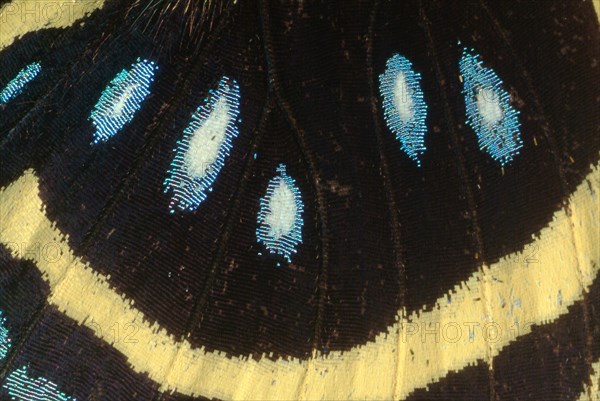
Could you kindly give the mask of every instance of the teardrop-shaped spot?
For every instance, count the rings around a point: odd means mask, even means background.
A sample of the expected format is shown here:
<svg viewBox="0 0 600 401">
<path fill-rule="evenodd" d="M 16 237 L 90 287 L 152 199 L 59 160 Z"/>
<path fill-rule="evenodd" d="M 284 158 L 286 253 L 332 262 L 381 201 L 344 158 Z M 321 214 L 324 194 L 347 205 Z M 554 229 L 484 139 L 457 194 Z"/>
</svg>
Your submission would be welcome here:
<svg viewBox="0 0 600 401">
<path fill-rule="evenodd" d="M 20 94 L 27 84 L 31 81 L 38 75 L 41 70 L 41 66 L 39 62 L 35 62 L 28 65 L 19 72 L 7 85 L 0 93 L 0 104 L 5 104 L 15 97 Z"/>
<path fill-rule="evenodd" d="M 204 105 L 200 106 L 192 116 L 192 120 L 183 132 L 183 138 L 178 142 L 168 175 L 164 182 L 165 192 L 172 190 L 172 195 L 169 207 L 171 212 L 176 208 L 182 211 L 193 211 L 206 199 L 232 148 L 232 140 L 238 136 L 237 121 L 240 101 L 239 88 L 235 80 L 224 77 L 220 80 L 217 91 L 211 91 Z"/>
<path fill-rule="evenodd" d="M 463 93 L 465 97 L 467 120 L 467 124 L 471 126 L 477 135 L 480 149 L 488 153 L 494 159 L 504 165 L 512 161 L 515 156 L 519 154 L 519 150 L 523 145 L 520 136 L 520 124 L 518 118 L 519 113 L 510 103 L 510 95 L 503 87 L 502 82 L 494 70 L 484 67 L 478 55 L 474 55 L 465 48 L 459 65 L 463 83 Z"/>
<path fill-rule="evenodd" d="M 8 329 L 5 326 L 6 322 L 6 318 L 2 317 L 2 311 L 0 311 L 0 362 L 5 358 L 11 345 L 11 341 L 9 335 Z"/>
<path fill-rule="evenodd" d="M 132 64 L 129 70 L 125 69 L 120 72 L 116 76 L 103 91 L 89 118 L 91 119 L 95 128 L 93 143 L 95 144 L 106 141 L 112 137 L 119 131 L 129 122 L 131 121 L 145 99 L 150 93 L 150 87 L 153 80 L 155 71 L 158 68 L 153 61 L 141 60 L 138 58 L 136 63 Z"/>
<path fill-rule="evenodd" d="M 297 186 L 294 179 L 287 175 L 285 165 L 281 164 L 277 169 L 278 175 L 269 181 L 266 194 L 260 201 L 260 210 L 258 216 L 258 227 L 256 233 L 258 241 L 264 244 L 270 252 L 283 256 L 290 263 L 291 255 L 296 252 L 296 248 L 302 241 L 303 212 L 304 206 Z"/>
<path fill-rule="evenodd" d="M 427 107 L 420 84 L 421 76 L 413 70 L 411 61 L 399 54 L 395 54 L 387 60 L 385 72 L 379 76 L 380 90 L 383 101 L 384 118 L 388 127 L 400 142 L 402 150 L 420 166 L 419 156 L 425 151 L 424 138 L 427 129 L 426 125 Z"/>
<path fill-rule="evenodd" d="M 12 400 L 37 400 L 60 401 L 75 401 L 77 400 L 59 391 L 57 384 L 43 377 L 31 378 L 28 373 L 27 366 L 24 366 L 11 372 L 7 377 L 3 386 L 7 391 Z"/>
</svg>

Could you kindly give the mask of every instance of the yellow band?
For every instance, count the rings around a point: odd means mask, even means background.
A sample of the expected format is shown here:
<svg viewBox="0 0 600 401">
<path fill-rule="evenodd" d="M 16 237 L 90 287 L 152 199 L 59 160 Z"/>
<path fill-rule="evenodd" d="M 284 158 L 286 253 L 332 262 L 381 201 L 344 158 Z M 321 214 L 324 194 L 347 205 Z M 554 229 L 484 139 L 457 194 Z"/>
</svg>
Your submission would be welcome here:
<svg viewBox="0 0 600 401">
<path fill-rule="evenodd" d="M 50 285 L 51 293 L 48 301 L 71 318 L 93 330 L 98 337 L 108 342 L 113 341 L 109 327 L 135 327 L 130 341 L 117 341 L 112 345 L 125 355 L 133 370 L 146 373 L 165 390 L 174 389 L 184 394 L 231 399 L 269 399 L 278 400 L 301 399 L 398 399 L 480 359 L 489 361 L 506 345 L 529 332 L 532 324 L 547 324 L 566 312 L 568 306 L 579 300 L 597 275 L 600 262 L 598 243 L 600 237 L 598 191 L 600 184 L 599 166 L 594 166 L 592 172 L 571 196 L 569 204 L 570 217 L 565 211 L 557 211 L 553 220 L 522 252 L 511 254 L 457 286 L 448 289 L 452 302 L 441 298 L 434 310 L 406 317 L 398 310 L 398 322 L 372 342 L 345 352 L 331 352 L 327 356 L 315 355 L 307 361 L 231 358 L 221 353 L 192 349 L 188 342 L 177 342 L 157 325 L 150 325 L 129 299 L 111 289 L 107 276 L 100 275 L 74 255 L 66 238 L 45 215 L 35 172 L 28 171 L 16 181 L 0 191 L 0 241 L 17 257 L 32 260 Z M 104 1 L 15 1 L 0 7 L 0 51 L 25 34 L 39 29 L 67 27 L 104 5 Z M 537 263 L 523 264 L 524 256 L 532 254 Z M 600 19 L 600 1 L 593 2 Z M 502 308 L 502 303 L 510 303 L 514 307 Z M 594 378 L 600 368 L 596 362 Z"/>
<path fill-rule="evenodd" d="M 0 7 L 0 50 L 12 44 L 17 38 L 21 37 L 27 33 L 48 28 L 65 28 L 70 26 L 104 5 L 104 0 L 51 0 L 47 1 L 29 0 L 14 0 Z"/>
<path fill-rule="evenodd" d="M 586 179 L 571 196 L 569 206 L 570 216 L 563 210 L 556 212 L 553 221 L 521 252 L 512 254 L 475 274 L 467 281 L 447 290 L 452 299 L 441 298 L 433 310 L 403 317 L 398 310 L 398 321 L 374 341 L 345 352 L 330 352 L 326 357 L 316 354 L 308 360 L 274 361 L 264 358 L 259 361 L 191 348 L 187 341 L 177 342 L 158 326 L 149 324 L 131 301 L 110 287 L 109 278 L 97 273 L 73 253 L 65 237 L 45 215 L 35 173 L 30 170 L 0 192 L 0 240 L 16 257 L 30 259 L 36 264 L 52 291 L 48 301 L 71 318 L 95 331 L 96 335 L 108 342 L 113 341 L 109 328 L 115 324 L 136 328 L 131 341 L 117 341 L 112 345 L 125 355 L 133 370 L 146 373 L 165 390 L 174 389 L 184 394 L 233 399 L 287 400 L 292 399 L 398 399 L 443 377 L 450 371 L 457 371 L 481 359 L 489 361 L 506 345 L 530 331 L 530 326 L 549 323 L 568 311 L 567 307 L 581 298 L 596 276 L 600 265 L 598 242 L 598 191 L 600 184 L 599 166 L 595 166 Z M 523 261 L 529 254 L 536 262 L 527 264 Z"/>
</svg>

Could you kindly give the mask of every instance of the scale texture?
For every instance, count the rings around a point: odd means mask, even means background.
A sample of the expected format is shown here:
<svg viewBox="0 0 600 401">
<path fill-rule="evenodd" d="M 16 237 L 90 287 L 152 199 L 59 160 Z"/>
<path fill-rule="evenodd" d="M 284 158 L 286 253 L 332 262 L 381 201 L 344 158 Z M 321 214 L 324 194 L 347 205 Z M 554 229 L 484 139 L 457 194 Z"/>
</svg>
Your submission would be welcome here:
<svg viewBox="0 0 600 401">
<path fill-rule="evenodd" d="M 600 369 L 600 205 L 600 27 L 595 3 L 589 0 L 448 1 L 444 0 L 365 1 L 89 0 L 78 2 L 11 0 L 0 7 L 0 400 L 174 400 L 599 400 Z"/>
</svg>

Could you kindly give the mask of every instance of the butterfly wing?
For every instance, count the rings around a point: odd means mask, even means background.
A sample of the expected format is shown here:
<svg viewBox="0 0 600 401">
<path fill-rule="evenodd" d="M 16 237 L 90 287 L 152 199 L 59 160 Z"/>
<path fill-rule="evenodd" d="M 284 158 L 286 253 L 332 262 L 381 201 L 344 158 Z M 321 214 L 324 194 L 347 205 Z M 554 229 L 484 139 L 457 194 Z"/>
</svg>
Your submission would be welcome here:
<svg viewBox="0 0 600 401">
<path fill-rule="evenodd" d="M 420 398 L 518 398 L 579 397 L 596 361 L 597 256 L 586 259 L 576 255 L 598 254 L 584 216 L 595 211 L 588 199 L 597 186 L 598 135 L 598 111 L 592 82 L 597 82 L 597 20 L 589 3 L 532 12 L 531 5 L 452 4 L 416 2 L 331 4 L 208 3 L 201 9 L 184 4 L 108 2 L 73 27 L 31 32 L 6 48 L 0 58 L 3 83 L 36 58 L 43 69 L 19 96 L 2 108 L 4 244 L 0 303 L 12 341 L 0 374 L 5 388 L 15 373 L 46 377 L 76 399 L 184 399 L 187 395 L 223 398 L 405 397 Z M 179 150 L 184 159 L 191 146 L 181 147 L 194 112 L 201 111 L 200 125 L 206 122 L 223 78 L 239 85 L 239 116 L 225 121 L 238 132 L 205 199 L 191 211 L 168 209 L 180 182 L 165 186 Z M 510 164 L 502 166 L 480 147 L 476 133 L 467 123 L 459 60 L 464 47 L 476 49 L 486 67 L 495 70 L 519 111 L 523 148 Z M 427 108 L 425 146 L 418 166 L 405 152 L 384 121 L 378 78 L 394 52 L 404 55 L 420 75 Z M 90 113 L 115 77 L 141 57 L 157 64 L 150 90 L 132 119 L 110 139 L 96 144 Z M 278 215 L 280 227 L 302 223 L 289 254 L 277 253 L 260 234 L 264 199 L 273 222 L 273 183 L 288 182 L 294 203 Z M 492 345 L 477 326 L 498 320 L 504 335 Z M 462 330 L 461 342 L 441 341 L 442 333 L 457 326 Z M 277 181 L 280 164 L 293 181 Z M 112 111 L 132 104 L 122 96 Z M 567 29 L 561 21 L 567 18 L 577 23 Z M 373 374 L 368 363 L 389 374 Z M 571 34 L 566 46 L 559 37 Z"/>
</svg>

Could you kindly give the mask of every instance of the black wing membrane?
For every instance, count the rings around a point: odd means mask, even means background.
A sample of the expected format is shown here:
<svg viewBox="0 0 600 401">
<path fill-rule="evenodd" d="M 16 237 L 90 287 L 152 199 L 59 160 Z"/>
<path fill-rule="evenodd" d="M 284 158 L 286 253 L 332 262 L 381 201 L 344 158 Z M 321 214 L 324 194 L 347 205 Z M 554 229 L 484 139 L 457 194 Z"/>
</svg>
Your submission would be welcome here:
<svg viewBox="0 0 600 401">
<path fill-rule="evenodd" d="M 600 36 L 592 2 L 558 1 L 410 1 L 305 2 L 209 1 L 202 5 L 184 1 L 110 2 L 73 27 L 30 32 L 0 53 L 0 83 L 8 82 L 26 64 L 38 60 L 44 69 L 20 96 L 0 108 L 0 186 L 5 187 L 31 168 L 36 172 L 46 215 L 68 238 L 69 248 L 153 323 L 177 340 L 233 358 L 288 360 L 347 351 L 375 340 L 399 319 L 397 315 L 436 309 L 436 302 L 485 266 L 523 248 L 548 224 L 597 162 L 600 148 L 599 52 Z M 130 367 L 128 359 L 110 344 L 110 336 L 99 337 L 46 301 L 52 292 L 33 262 L 14 257 L 4 245 L 0 249 L 0 306 L 13 343 L 0 367 L 0 384 L 16 368 L 26 365 L 33 376 L 44 376 L 77 400 L 184 400 L 203 396 L 164 392 L 162 385 Z M 586 294 L 556 321 L 537 327 L 498 352 L 491 365 L 482 360 L 409 395 L 409 399 L 576 400 L 600 355 L 598 278 Z M 195 211 L 169 213 L 170 196 L 163 188 L 177 144 L 192 115 L 226 75 L 241 87 L 239 133 L 210 194 Z M 458 63 L 464 47 L 475 50 L 502 79 L 520 113 L 523 147 L 520 154 L 504 168 L 478 147 L 476 134 L 468 125 Z M 428 108 L 426 146 L 419 166 L 404 153 L 384 121 L 378 78 L 393 53 L 403 54 L 420 74 Z M 295 180 L 304 204 L 302 241 L 289 264 L 271 253 L 255 238 L 260 202 L 280 163 Z M 108 82 L 139 58 L 153 60 L 158 65 L 151 92 L 131 122 L 106 143 L 92 144 L 91 111 Z M 100 327 L 118 341 L 136 341 L 136 327 Z"/>
<path fill-rule="evenodd" d="M 573 2 L 534 4 L 527 2 L 498 3 L 482 0 L 464 3 L 435 1 L 382 3 L 373 21 L 374 71 L 382 71 L 391 52 L 398 52 L 413 60 L 415 67 L 422 73 L 425 96 L 429 106 L 427 145 L 420 170 L 411 172 L 399 162 L 389 163 L 394 179 L 406 273 L 408 309 L 417 309 L 442 296 L 448 284 L 463 281 L 482 264 L 490 265 L 506 255 L 521 249 L 551 221 L 554 213 L 565 205 L 565 201 L 598 161 L 600 104 L 596 94 L 599 71 L 594 60 L 598 57 L 598 22 L 591 3 Z M 413 393 L 408 399 L 578 399 L 590 374 L 592 361 L 598 361 L 597 278 L 588 295 L 569 310 L 569 314 L 546 326 L 536 328 L 496 356 L 491 367 L 485 362 L 449 375 L 438 383 Z M 499 74 L 519 109 L 524 147 L 512 163 L 503 168 L 478 147 L 476 133 L 465 123 L 466 115 L 458 64 L 463 48 L 472 48 Z M 411 25 L 411 20 L 417 20 L 418 27 L 408 38 L 404 28 Z M 391 146 L 388 155 L 407 159 Z M 535 251 L 522 262 L 536 262 Z"/>
</svg>

